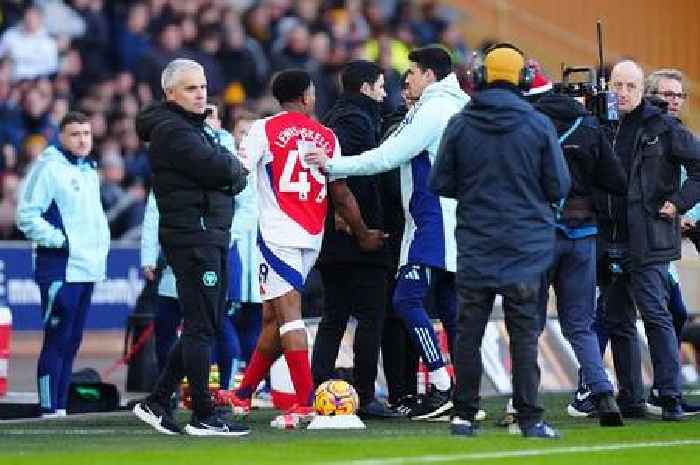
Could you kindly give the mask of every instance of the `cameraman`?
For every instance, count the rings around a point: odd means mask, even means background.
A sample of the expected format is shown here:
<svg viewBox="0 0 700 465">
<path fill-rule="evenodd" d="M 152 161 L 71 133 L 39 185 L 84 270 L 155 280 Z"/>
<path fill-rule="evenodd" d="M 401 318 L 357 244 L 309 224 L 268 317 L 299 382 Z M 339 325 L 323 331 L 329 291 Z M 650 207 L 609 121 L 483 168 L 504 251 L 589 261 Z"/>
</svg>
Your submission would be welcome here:
<svg viewBox="0 0 700 465">
<path fill-rule="evenodd" d="M 622 418 L 613 394 L 613 387 L 604 369 L 597 337 L 592 328 L 595 317 L 596 256 L 596 236 L 598 231 L 593 206 L 593 189 L 597 188 L 615 195 L 624 195 L 626 191 L 626 177 L 622 167 L 596 118 L 588 115 L 586 108 L 573 97 L 554 93 L 551 82 L 543 73 L 538 63 L 532 61 L 528 63 L 535 72 L 533 86 L 525 95 L 537 110 L 549 117 L 554 125 L 570 172 L 572 184 L 568 197 L 556 209 L 556 236 L 553 262 L 543 287 L 540 302 L 544 328 L 549 287 L 553 285 L 557 299 L 557 310 L 564 335 L 571 344 L 579 363 L 582 376 L 590 391 L 585 400 L 598 414 L 601 426 L 622 426 Z"/>
<path fill-rule="evenodd" d="M 683 413 L 680 403 L 680 367 L 677 343 L 669 310 L 669 263 L 680 258 L 680 231 L 678 214 L 687 211 L 700 199 L 700 143 L 685 127 L 643 98 L 644 72 L 637 63 L 627 60 L 616 64 L 611 73 L 611 87 L 618 95 L 621 119 L 613 135 L 613 147 L 629 177 L 626 197 L 615 200 L 610 196 L 601 204 L 613 220 L 608 231 L 608 252 L 615 272 L 622 265 L 624 273 L 617 273 L 605 292 L 605 305 L 599 309 L 601 329 L 610 336 L 620 391 L 618 399 L 623 415 L 641 417 L 646 413 L 641 372 L 641 357 L 636 331 L 637 307 L 642 315 L 649 344 L 654 371 L 654 385 L 658 388 L 663 420 L 682 420 Z M 686 167 L 688 179 L 681 189 L 680 166 Z"/>
</svg>

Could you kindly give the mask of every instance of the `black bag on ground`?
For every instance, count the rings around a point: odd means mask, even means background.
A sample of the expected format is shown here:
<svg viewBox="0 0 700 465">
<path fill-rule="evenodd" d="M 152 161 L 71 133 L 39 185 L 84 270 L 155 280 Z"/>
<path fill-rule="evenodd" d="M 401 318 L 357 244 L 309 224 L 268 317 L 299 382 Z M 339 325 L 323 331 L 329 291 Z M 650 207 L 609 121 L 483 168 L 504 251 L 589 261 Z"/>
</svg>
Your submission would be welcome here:
<svg viewBox="0 0 700 465">
<path fill-rule="evenodd" d="M 119 410 L 119 393 L 117 387 L 113 384 L 103 383 L 98 373 L 93 368 L 87 368 L 72 374 L 69 388 L 67 413 L 71 414 L 97 412 L 107 412 Z"/>
</svg>

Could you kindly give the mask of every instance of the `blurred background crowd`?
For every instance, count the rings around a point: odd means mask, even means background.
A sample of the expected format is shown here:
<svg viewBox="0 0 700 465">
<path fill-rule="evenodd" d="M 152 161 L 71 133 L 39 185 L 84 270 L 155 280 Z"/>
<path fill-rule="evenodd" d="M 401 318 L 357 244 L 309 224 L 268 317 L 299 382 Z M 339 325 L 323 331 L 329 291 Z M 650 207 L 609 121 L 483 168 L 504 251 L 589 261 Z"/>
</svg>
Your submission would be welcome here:
<svg viewBox="0 0 700 465">
<path fill-rule="evenodd" d="M 440 42 L 451 51 L 457 64 L 463 66 L 471 54 L 456 25 L 457 13 L 433 0 L 410 1 L 400 0 L 146 0 L 41 0 L 37 1 L 3 0 L 0 4 L 0 239 L 23 239 L 13 222 L 18 188 L 29 167 L 47 145 L 57 142 L 58 123 L 69 108 L 85 112 L 90 117 L 95 141 L 94 153 L 102 178 L 101 199 L 110 224 L 113 240 L 138 241 L 150 174 L 146 152 L 134 129 L 134 117 L 142 106 L 161 97 L 160 74 L 166 63 L 179 56 L 195 59 L 205 67 L 211 100 L 220 106 L 223 125 L 241 139 L 247 121 L 276 112 L 267 86 L 273 73 L 286 68 L 304 68 L 313 74 L 317 93 L 316 115 L 322 116 L 339 94 L 338 77 L 344 63 L 360 57 L 378 62 L 385 72 L 387 94 L 384 111 L 389 112 L 400 104 L 400 76 L 408 67 L 408 53 L 413 47 Z"/>
</svg>

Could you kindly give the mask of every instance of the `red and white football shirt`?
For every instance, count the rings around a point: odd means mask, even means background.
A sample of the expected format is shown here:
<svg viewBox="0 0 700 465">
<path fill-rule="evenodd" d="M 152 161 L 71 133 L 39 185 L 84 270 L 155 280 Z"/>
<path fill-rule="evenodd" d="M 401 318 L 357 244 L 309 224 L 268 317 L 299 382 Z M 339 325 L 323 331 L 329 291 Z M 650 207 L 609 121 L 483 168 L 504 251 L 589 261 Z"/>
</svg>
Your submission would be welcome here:
<svg viewBox="0 0 700 465">
<path fill-rule="evenodd" d="M 241 145 L 245 161 L 257 174 L 260 231 L 264 242 L 276 245 L 320 250 L 327 208 L 327 189 L 326 176 L 303 160 L 305 153 L 310 146 L 323 147 L 330 157 L 340 157 L 340 146 L 334 132 L 304 114 L 295 112 L 282 112 L 274 116 L 256 121 Z"/>
</svg>

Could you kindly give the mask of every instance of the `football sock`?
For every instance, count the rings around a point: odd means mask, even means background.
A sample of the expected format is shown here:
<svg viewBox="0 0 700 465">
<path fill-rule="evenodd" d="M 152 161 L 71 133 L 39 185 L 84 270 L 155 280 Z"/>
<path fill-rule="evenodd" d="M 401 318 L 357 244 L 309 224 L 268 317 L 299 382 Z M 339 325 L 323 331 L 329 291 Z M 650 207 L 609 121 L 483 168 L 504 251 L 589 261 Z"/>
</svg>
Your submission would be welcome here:
<svg viewBox="0 0 700 465">
<path fill-rule="evenodd" d="M 240 386 L 236 393 L 240 398 L 250 398 L 263 378 L 265 377 L 271 366 L 274 362 L 276 358 L 269 358 L 262 354 L 258 350 L 254 351 Z"/>
<path fill-rule="evenodd" d="M 313 391 L 313 383 L 307 350 L 287 350 L 284 354 L 295 390 L 298 404 L 305 406 L 310 405 L 311 399 L 311 395 Z"/>
</svg>

